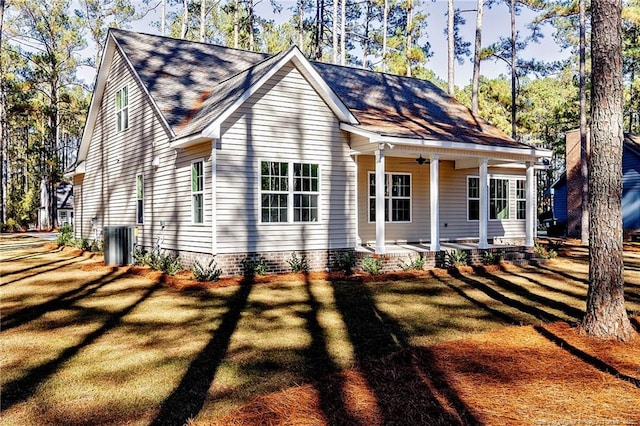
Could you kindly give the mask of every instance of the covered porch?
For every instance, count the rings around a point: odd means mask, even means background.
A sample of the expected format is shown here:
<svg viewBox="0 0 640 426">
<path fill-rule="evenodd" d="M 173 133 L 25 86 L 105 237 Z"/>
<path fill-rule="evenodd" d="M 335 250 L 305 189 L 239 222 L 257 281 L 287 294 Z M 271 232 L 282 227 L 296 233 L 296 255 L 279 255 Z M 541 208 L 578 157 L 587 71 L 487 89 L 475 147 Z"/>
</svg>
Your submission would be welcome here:
<svg viewBox="0 0 640 426">
<path fill-rule="evenodd" d="M 449 250 L 484 250 L 517 246 L 530 248 L 534 246 L 537 225 L 536 212 L 536 170 L 545 167 L 545 159 L 551 155 L 549 151 L 515 143 L 509 145 L 472 143 L 390 136 L 344 124 L 342 129 L 351 132 L 351 147 L 357 170 L 358 242 L 360 252 L 369 252 L 376 255 L 437 252 Z"/>
</svg>

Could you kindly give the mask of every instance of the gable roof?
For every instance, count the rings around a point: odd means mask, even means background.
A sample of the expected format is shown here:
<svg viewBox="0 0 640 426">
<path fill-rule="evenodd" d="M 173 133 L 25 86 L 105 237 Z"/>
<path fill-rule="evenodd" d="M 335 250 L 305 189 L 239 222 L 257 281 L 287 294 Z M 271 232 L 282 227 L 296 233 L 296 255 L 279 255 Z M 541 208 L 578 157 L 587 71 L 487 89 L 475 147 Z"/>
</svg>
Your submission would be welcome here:
<svg viewBox="0 0 640 426">
<path fill-rule="evenodd" d="M 640 157 L 640 134 L 625 134 L 624 136 L 623 147 L 627 148 L 631 152 L 635 153 L 636 156 Z"/>
<path fill-rule="evenodd" d="M 469 109 L 428 81 L 341 66 L 309 62 L 295 46 L 276 55 L 252 52 L 203 43 L 114 29 L 110 29 L 92 100 L 78 157 L 79 164 L 85 159 L 99 106 L 105 88 L 111 62 L 117 49 L 121 52 L 128 66 L 147 94 L 158 115 L 169 133 L 175 147 L 210 138 L 215 137 L 222 119 L 226 117 L 273 75 L 287 63 L 293 63 L 323 99 L 342 123 L 348 125 L 347 130 L 357 129 L 384 137 L 451 142 L 484 146 L 516 148 L 540 154 L 529 145 L 518 143 L 502 132 L 471 113 Z"/>
</svg>

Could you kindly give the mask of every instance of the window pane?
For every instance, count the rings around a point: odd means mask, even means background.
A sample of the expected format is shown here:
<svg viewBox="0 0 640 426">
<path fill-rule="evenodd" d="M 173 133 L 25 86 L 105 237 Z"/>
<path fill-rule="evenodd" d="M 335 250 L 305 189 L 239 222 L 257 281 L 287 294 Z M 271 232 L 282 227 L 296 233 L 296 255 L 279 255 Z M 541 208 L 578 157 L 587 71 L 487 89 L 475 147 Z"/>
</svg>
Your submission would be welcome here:
<svg viewBox="0 0 640 426">
<path fill-rule="evenodd" d="M 203 194 L 194 194 L 193 197 L 193 209 L 194 207 L 193 215 L 193 219 L 194 223 L 203 223 Z"/>
<path fill-rule="evenodd" d="M 468 179 L 468 197 L 471 198 L 479 198 L 479 178 L 472 177 Z"/>
<path fill-rule="evenodd" d="M 392 221 L 396 222 L 397 221 L 410 221 L 410 200 L 406 199 L 392 199 Z"/>
<path fill-rule="evenodd" d="M 479 220 L 479 200 L 469 200 L 468 203 L 468 220 Z"/>
<path fill-rule="evenodd" d="M 137 222 L 138 224 L 142 224 L 143 223 L 144 209 L 143 201 L 144 200 L 140 199 L 138 200 L 137 201 Z"/>
</svg>

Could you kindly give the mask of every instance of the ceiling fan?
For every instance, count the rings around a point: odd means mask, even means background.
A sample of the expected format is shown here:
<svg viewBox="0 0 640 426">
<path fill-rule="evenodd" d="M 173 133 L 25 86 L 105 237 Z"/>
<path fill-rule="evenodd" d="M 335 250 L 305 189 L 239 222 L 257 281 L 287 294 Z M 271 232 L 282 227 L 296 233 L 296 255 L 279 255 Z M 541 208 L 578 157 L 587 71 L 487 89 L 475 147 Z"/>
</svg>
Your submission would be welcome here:
<svg viewBox="0 0 640 426">
<path fill-rule="evenodd" d="M 414 164 L 414 163 L 418 165 L 430 164 L 430 160 L 425 158 L 420 154 L 419 157 L 415 158 L 415 161 L 413 162 L 404 162 L 401 164 Z"/>
</svg>

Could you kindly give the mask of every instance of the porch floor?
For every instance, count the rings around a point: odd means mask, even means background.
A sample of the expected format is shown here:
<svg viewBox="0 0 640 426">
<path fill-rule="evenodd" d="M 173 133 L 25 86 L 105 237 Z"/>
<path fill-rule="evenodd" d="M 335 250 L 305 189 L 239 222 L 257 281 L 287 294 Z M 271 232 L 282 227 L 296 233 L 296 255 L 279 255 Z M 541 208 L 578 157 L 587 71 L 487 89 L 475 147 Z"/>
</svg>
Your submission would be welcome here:
<svg viewBox="0 0 640 426">
<path fill-rule="evenodd" d="M 389 243 L 385 244 L 386 252 L 388 254 L 402 254 L 413 253 L 430 252 L 430 244 L 425 242 L 426 243 Z M 441 251 L 470 250 L 479 248 L 477 242 L 441 242 L 440 247 Z M 364 244 L 356 247 L 356 252 L 369 253 L 375 253 L 375 244 Z M 499 244 L 488 244 L 487 249 L 506 247 L 518 247 L 513 245 Z"/>
</svg>

